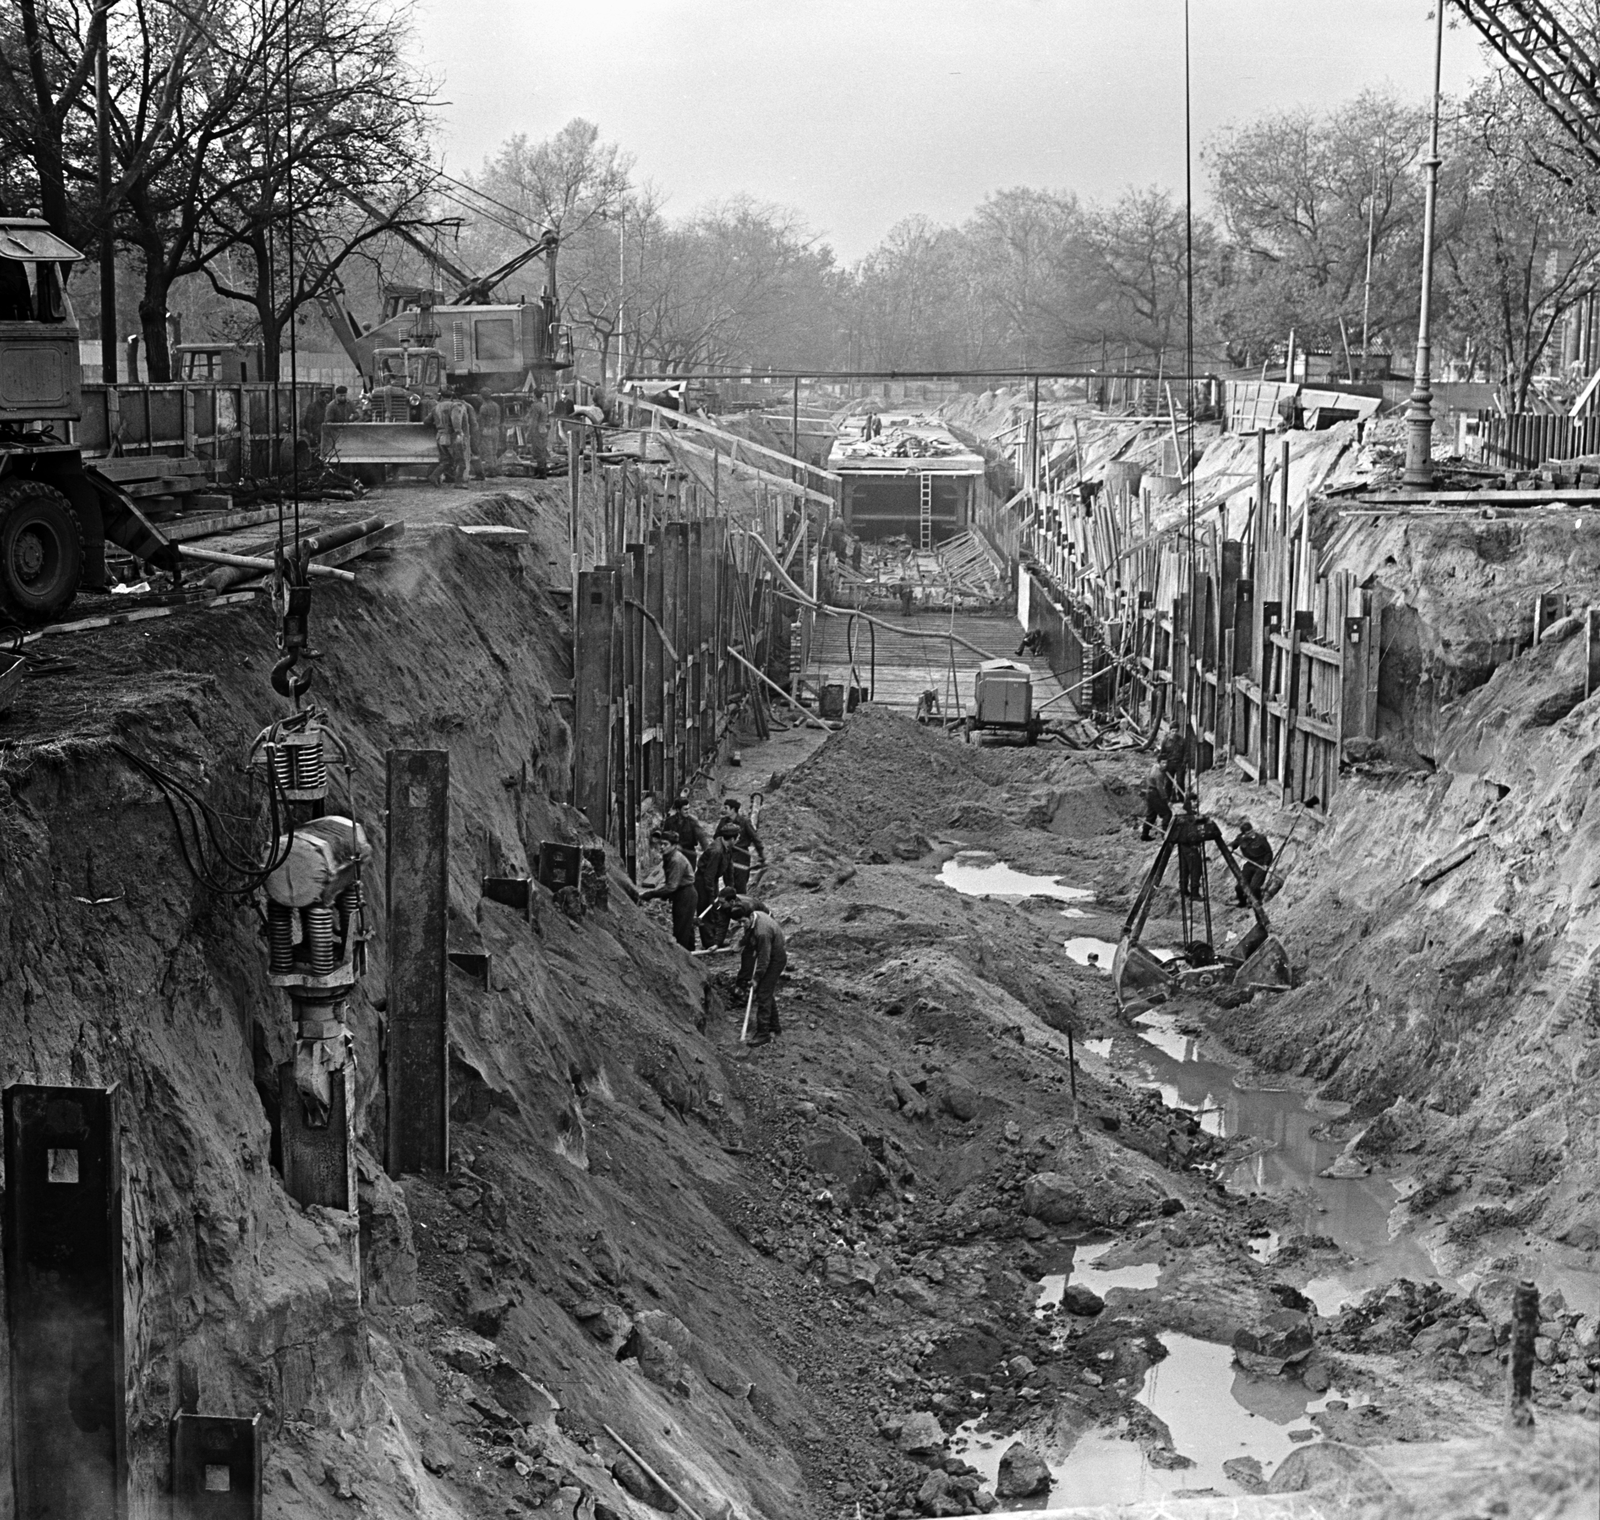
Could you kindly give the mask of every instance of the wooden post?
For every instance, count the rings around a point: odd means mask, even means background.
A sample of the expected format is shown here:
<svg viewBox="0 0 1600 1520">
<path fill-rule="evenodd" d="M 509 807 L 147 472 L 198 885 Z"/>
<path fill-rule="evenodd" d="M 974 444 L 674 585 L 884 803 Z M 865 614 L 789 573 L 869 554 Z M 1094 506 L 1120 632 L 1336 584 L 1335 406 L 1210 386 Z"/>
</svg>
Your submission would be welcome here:
<svg viewBox="0 0 1600 1520">
<path fill-rule="evenodd" d="M 569 424 L 563 427 L 568 446 L 570 588 L 575 615 L 581 555 L 580 480 L 581 466 L 581 445 L 576 428 Z"/>
<path fill-rule="evenodd" d="M 1290 458 L 1290 442 L 1286 437 L 1281 444 L 1281 479 L 1279 497 L 1280 506 L 1277 526 L 1280 533 L 1287 535 L 1290 518 L 1290 489 L 1289 480 Z"/>
<path fill-rule="evenodd" d="M 666 654 L 661 639 L 661 620 L 663 609 L 662 548 L 663 528 L 651 530 L 645 553 L 645 609 L 643 639 L 642 734 L 645 742 L 654 746 L 649 755 L 647 785 L 664 797 L 666 784 L 663 778 L 663 733 Z"/>
<path fill-rule="evenodd" d="M 1032 405 L 1030 435 L 1030 466 L 1028 478 L 1034 495 L 1037 496 L 1040 485 L 1040 468 L 1041 442 L 1039 434 L 1040 390 L 1039 376 L 1035 374 L 1032 379 Z"/>
<path fill-rule="evenodd" d="M 800 457 L 799 442 L 799 407 L 800 381 L 797 376 L 793 382 L 792 403 L 792 456 L 798 461 Z M 807 474 L 803 466 L 796 464 L 794 471 L 794 477 L 797 482 L 804 483 Z"/>
<path fill-rule="evenodd" d="M 1513 1428 L 1531 1428 L 1534 1423 L 1532 1408 L 1532 1377 L 1536 1359 L 1535 1344 L 1539 1328 L 1539 1293 L 1534 1281 L 1520 1280 L 1513 1294 L 1510 1353 L 1508 1363 L 1508 1396 L 1507 1423 Z"/>
<path fill-rule="evenodd" d="M 603 837 L 611 838 L 609 800 L 611 792 L 613 644 L 620 599 L 616 571 L 609 566 L 579 573 L 579 596 L 574 608 L 573 726 L 574 732 L 573 804 L 587 816 L 591 827 Z"/>
<path fill-rule="evenodd" d="M 1590 607 L 1585 614 L 1585 649 L 1586 653 L 1585 678 L 1585 697 L 1586 701 L 1600 686 L 1600 609 Z"/>
</svg>

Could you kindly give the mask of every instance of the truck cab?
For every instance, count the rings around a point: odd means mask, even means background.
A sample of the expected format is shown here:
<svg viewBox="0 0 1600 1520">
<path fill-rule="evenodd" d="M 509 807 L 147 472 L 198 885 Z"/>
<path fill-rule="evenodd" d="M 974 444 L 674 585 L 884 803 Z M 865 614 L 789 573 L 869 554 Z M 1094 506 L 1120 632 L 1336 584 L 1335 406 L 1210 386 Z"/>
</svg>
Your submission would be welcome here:
<svg viewBox="0 0 1600 1520">
<path fill-rule="evenodd" d="M 29 218 L 0 218 L 0 427 L 74 421 L 81 415 L 79 332 L 66 288 L 68 267 L 82 255 L 54 234 L 43 220 Z"/>
<path fill-rule="evenodd" d="M 444 357 L 437 348 L 406 346 L 395 348 L 377 348 L 372 355 L 371 388 L 368 399 L 371 422 L 421 421 L 441 391 L 444 378 Z"/>
<path fill-rule="evenodd" d="M 79 333 L 66 286 L 70 265 L 83 257 L 40 218 L 0 218 L 0 621 L 36 624 L 60 615 L 73 602 L 80 585 L 104 590 L 107 580 L 105 545 L 108 538 L 161 569 L 178 570 L 177 550 L 143 518 L 135 504 L 117 485 L 86 464 L 71 437 L 71 425 L 83 415 Z"/>
</svg>

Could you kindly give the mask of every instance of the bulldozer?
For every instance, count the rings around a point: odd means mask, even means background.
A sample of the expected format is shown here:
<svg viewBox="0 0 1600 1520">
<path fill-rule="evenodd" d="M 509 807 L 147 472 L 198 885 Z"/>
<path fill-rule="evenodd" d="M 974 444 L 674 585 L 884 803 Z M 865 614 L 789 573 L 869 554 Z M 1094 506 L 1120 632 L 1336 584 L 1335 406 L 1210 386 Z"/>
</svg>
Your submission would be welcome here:
<svg viewBox="0 0 1600 1520">
<path fill-rule="evenodd" d="M 432 466 L 438 461 L 434 430 L 427 419 L 433 403 L 445 387 L 497 397 L 510 418 L 541 384 L 573 364 L 571 330 L 557 320 L 556 302 L 548 292 L 533 301 L 492 305 L 490 295 L 506 278 L 555 245 L 555 234 L 548 234 L 485 276 L 473 276 L 442 259 L 437 251 L 419 242 L 417 246 L 460 285 L 452 300 L 442 290 L 412 285 L 385 286 L 383 320 L 365 330 L 346 307 L 340 290 L 329 294 L 321 303 L 331 328 L 368 387 L 369 420 L 324 425 L 319 452 L 328 462 L 346 466 Z"/>
<path fill-rule="evenodd" d="M 15 624 L 39 624 L 62 616 L 81 588 L 109 590 L 106 544 L 118 545 L 150 568 L 178 572 L 178 550 L 146 519 L 130 496 L 86 460 L 71 435 L 71 425 L 82 417 L 82 375 L 77 322 L 66 289 L 69 267 L 84 257 L 40 218 L 0 218 L 0 618 Z"/>
</svg>

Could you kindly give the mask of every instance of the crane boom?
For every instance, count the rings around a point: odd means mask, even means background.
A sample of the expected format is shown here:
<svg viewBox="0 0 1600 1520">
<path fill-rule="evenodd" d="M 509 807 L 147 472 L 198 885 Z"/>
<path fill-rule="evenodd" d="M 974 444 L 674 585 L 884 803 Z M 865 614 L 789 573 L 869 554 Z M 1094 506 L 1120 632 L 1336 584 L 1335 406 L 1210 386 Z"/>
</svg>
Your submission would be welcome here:
<svg viewBox="0 0 1600 1520">
<path fill-rule="evenodd" d="M 1600 168 L 1600 69 L 1590 51 L 1584 47 L 1559 15 L 1556 7 L 1537 0 L 1450 0 L 1456 8 L 1540 100 L 1594 166 Z"/>
</svg>

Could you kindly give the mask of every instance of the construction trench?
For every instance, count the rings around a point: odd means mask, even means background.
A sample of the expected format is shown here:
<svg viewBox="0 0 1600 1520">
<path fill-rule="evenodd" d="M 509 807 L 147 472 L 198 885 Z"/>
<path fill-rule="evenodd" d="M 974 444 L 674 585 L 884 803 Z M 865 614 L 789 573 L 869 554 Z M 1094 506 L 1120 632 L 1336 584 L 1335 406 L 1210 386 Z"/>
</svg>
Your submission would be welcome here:
<svg viewBox="0 0 1600 1520">
<path fill-rule="evenodd" d="M 1588 496 L 1554 481 L 1523 502 L 1384 503 L 1395 451 L 1381 424 L 1294 435 L 1281 477 L 1253 435 L 1200 433 L 1201 457 L 1175 460 L 1176 427 L 1025 392 L 956 395 L 938 412 L 985 469 L 943 542 L 853 545 L 834 536 L 827 445 L 789 459 L 782 417 L 700 432 L 646 416 L 607 440 L 574 436 L 567 478 L 391 487 L 305 509 L 309 533 L 381 521 L 388 540 L 314 588 L 308 627 L 327 776 L 291 764 L 275 793 L 258 759 L 302 748 L 274 687 L 280 614 L 257 594 L 52 637 L 0 723 L 0 1082 L 7 1090 L 0 1520 L 69 1515 L 878 1517 L 1137 1506 L 1187 1514 L 1417 1513 L 1592 1516 L 1600 1359 L 1600 1063 L 1590 771 L 1600 738 L 1590 615 L 1600 554 Z M 1192 733 L 1200 808 L 1229 825 L 1246 814 L 1278 847 L 1269 915 L 1293 985 L 1274 991 L 1215 986 L 1119 1009 L 1111 973 L 1158 843 L 1139 840 L 1153 744 L 1176 720 Z M 708 820 L 730 796 L 751 808 L 769 865 L 756 886 L 789 940 L 779 1041 L 745 1046 L 730 954 L 686 955 L 659 904 L 639 904 L 660 804 L 681 788 Z M 336 900 L 272 907 L 273 801 L 323 813 Z M 1020 657 L 1049 721 L 1030 737 L 969 730 L 976 667 L 1014 652 L 1025 625 L 1044 637 Z M 1193 474 L 1208 537 L 1164 560 L 1188 503 L 1138 479 Z M 1212 855 L 1212 940 L 1225 953 L 1253 923 Z M 1170 873 L 1151 897 L 1142 943 L 1169 952 L 1185 939 Z M 1226 701 L 1178 704 L 1184 660 Z M 1522 1376 L 1532 1427 L 1507 1428 L 1508 1379 Z"/>
</svg>

